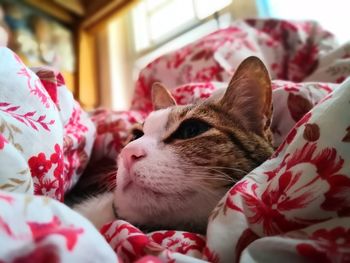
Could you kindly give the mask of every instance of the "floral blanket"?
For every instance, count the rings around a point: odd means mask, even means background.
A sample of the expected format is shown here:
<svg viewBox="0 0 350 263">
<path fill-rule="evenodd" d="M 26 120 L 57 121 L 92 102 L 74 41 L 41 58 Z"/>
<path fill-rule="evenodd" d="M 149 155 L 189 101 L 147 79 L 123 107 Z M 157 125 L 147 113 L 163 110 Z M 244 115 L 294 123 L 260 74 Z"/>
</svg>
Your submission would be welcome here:
<svg viewBox="0 0 350 263">
<path fill-rule="evenodd" d="M 276 20 L 246 20 L 234 22 L 229 28 L 219 30 L 196 42 L 153 61 L 139 75 L 131 110 L 123 112 L 99 110 L 89 114 L 85 113 L 69 92 L 60 73 L 48 68 L 29 69 L 8 49 L 0 48 L 0 263 L 17 262 L 274 262 L 350 262 L 350 79 L 346 79 L 350 74 L 350 43 L 338 47 L 331 34 L 312 22 L 296 22 Z M 97 165 L 103 159 L 116 159 L 125 142 L 127 130 L 134 122 L 143 120 L 151 110 L 150 87 L 154 81 L 161 81 L 169 87 L 180 105 L 210 96 L 214 90 L 225 86 L 241 60 L 250 55 L 255 55 L 261 58 L 269 69 L 272 78 L 274 114 L 272 124 L 276 151 L 270 159 L 254 170 L 229 190 L 211 214 L 206 237 L 197 234 L 178 231 L 158 231 L 146 234 L 125 221 L 117 220 L 106 225 L 99 232 L 85 219 L 63 204 L 64 194 L 76 184 L 87 165 Z"/>
</svg>

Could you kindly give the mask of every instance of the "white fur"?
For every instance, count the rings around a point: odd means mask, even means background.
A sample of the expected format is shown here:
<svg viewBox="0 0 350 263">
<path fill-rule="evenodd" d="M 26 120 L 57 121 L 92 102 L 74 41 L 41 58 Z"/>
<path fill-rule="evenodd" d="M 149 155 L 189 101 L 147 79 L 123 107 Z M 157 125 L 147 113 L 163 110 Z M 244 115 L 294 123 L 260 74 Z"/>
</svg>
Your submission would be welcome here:
<svg viewBox="0 0 350 263">
<path fill-rule="evenodd" d="M 122 150 L 118 163 L 117 185 L 113 200 L 113 194 L 105 195 L 82 204 L 76 209 L 93 222 L 97 228 L 113 219 L 112 201 L 114 203 L 119 217 L 135 224 L 139 224 L 156 227 L 167 227 L 180 228 L 189 224 L 188 222 L 199 228 L 205 228 L 209 214 L 219 200 L 224 194 L 224 190 L 215 192 L 201 188 L 199 183 L 191 178 L 191 175 L 185 174 L 181 166 L 186 164 L 186 160 L 184 160 L 168 145 L 162 142 L 166 125 L 170 111 L 170 109 L 164 109 L 151 113 L 144 123 L 144 136 L 130 143 Z M 146 153 L 145 157 L 135 162 L 131 167 L 130 171 L 125 165 L 125 152 L 132 147 L 141 147 Z"/>
<path fill-rule="evenodd" d="M 125 147 L 143 147 L 146 151 L 146 157 L 139 160 L 133 165 L 130 172 L 125 168 L 123 160 L 123 150 L 118 165 L 117 185 L 115 197 L 115 202 L 118 215 L 130 222 L 136 224 L 159 226 L 169 226 L 174 227 L 185 225 L 187 221 L 196 224 L 205 224 L 209 213 L 224 193 L 217 193 L 214 195 L 197 188 L 199 183 L 193 180 L 181 169 L 181 165 L 186 164 L 186 160 L 184 160 L 174 152 L 170 146 L 165 144 L 161 141 L 169 115 L 170 109 L 155 111 L 147 118 L 144 124 L 144 136 L 130 143 Z M 133 183 L 125 189 L 124 188 L 130 181 L 132 176 Z"/>
<path fill-rule="evenodd" d="M 113 210 L 112 204 L 114 199 L 113 193 L 109 192 L 90 198 L 86 201 L 73 207 L 73 209 L 90 220 L 93 225 L 99 230 L 103 225 L 116 219 L 114 215 Z"/>
</svg>

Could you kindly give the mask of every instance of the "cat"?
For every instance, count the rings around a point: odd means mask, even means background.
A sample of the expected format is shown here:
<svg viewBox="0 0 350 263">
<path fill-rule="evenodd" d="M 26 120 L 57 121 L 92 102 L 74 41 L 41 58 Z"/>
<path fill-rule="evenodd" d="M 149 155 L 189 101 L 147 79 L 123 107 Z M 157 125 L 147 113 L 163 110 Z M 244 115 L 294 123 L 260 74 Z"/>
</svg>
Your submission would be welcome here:
<svg viewBox="0 0 350 263">
<path fill-rule="evenodd" d="M 133 128 L 131 141 L 124 147 L 119 156 L 116 189 L 110 193 L 106 193 L 89 199 L 73 208 L 86 217 L 98 228 L 116 218 L 125 220 L 144 229 L 174 229 L 205 233 L 208 217 L 218 202 L 235 183 L 270 157 L 273 151 L 270 126 L 272 114 L 272 96 L 271 83 L 268 72 L 262 61 L 256 57 L 249 57 L 240 64 L 226 89 L 215 93 L 209 98 L 190 105 L 178 106 L 166 87 L 159 83 L 154 83 L 152 89 L 152 99 L 155 111 L 150 114 L 143 123 Z"/>
</svg>

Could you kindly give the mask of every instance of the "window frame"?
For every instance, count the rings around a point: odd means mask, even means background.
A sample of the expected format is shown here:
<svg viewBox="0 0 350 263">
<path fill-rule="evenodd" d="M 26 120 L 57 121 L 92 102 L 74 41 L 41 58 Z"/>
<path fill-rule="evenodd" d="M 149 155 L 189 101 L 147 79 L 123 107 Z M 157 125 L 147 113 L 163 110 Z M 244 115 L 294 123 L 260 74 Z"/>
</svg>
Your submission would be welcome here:
<svg viewBox="0 0 350 263">
<path fill-rule="evenodd" d="M 234 0 L 229 4 L 225 7 L 202 19 L 199 18 L 197 12 L 195 8 L 195 4 L 194 0 L 191 0 L 192 2 L 194 13 L 195 16 L 193 20 L 186 23 L 178 27 L 173 31 L 164 35 L 157 40 L 153 40 L 149 37 L 150 44 L 148 47 L 138 50 L 137 51 L 136 45 L 136 41 L 134 31 L 133 17 L 132 14 L 129 18 L 128 25 L 130 34 L 129 38 L 132 45 L 132 50 L 136 59 L 140 58 L 156 50 L 169 42 L 170 42 L 181 36 L 187 32 L 193 30 L 198 27 L 212 20 L 216 20 L 218 24 L 218 28 L 220 27 L 219 20 L 218 22 L 219 17 L 223 14 L 229 13 L 231 16 L 231 20 L 233 17 L 233 6 Z M 165 4 L 160 4 L 161 6 Z M 148 33 L 150 30 L 148 28 Z"/>
</svg>

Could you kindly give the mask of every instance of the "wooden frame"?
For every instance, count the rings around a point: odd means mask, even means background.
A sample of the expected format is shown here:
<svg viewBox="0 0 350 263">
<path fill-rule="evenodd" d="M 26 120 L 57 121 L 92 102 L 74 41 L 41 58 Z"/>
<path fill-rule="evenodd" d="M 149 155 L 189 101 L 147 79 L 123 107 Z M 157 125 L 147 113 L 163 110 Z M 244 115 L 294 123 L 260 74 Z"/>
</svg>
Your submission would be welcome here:
<svg viewBox="0 0 350 263">
<path fill-rule="evenodd" d="M 76 96 L 85 109 L 92 109 L 100 105 L 101 97 L 100 99 L 99 78 L 100 72 L 99 72 L 97 56 L 97 34 L 105 29 L 105 28 L 109 20 L 125 11 L 138 1 L 113 0 L 108 2 L 104 7 L 88 16 L 83 20 L 81 22 L 78 29 L 78 69 L 77 88 Z"/>
</svg>

